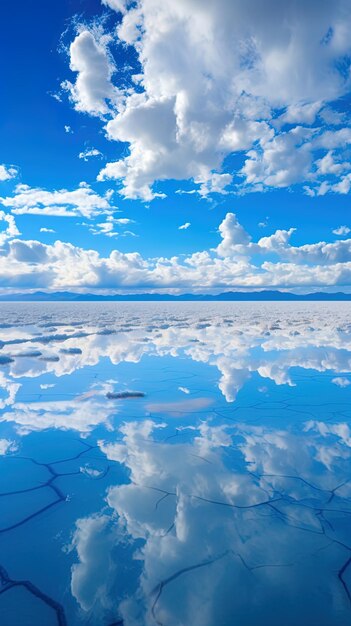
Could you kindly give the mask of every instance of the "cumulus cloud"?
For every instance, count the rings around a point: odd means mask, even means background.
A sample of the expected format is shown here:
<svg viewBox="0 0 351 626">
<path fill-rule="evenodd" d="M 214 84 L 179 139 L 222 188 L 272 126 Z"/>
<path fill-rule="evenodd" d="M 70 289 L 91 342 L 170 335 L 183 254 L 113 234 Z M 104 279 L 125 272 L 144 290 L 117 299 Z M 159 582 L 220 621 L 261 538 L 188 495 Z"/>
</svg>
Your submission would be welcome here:
<svg viewBox="0 0 351 626">
<path fill-rule="evenodd" d="M 76 110 L 98 116 L 106 114 L 109 110 L 109 102 L 115 101 L 117 91 L 110 81 L 115 68 L 108 50 L 108 44 L 111 39 L 107 36 L 102 36 L 89 30 L 82 29 L 71 44 L 69 49 L 70 61 L 70 69 L 78 75 L 75 82 L 66 81 L 61 85 L 69 93 Z"/>
<path fill-rule="evenodd" d="M 131 2 L 130 0 L 102 0 L 102 4 L 116 11 L 123 13 L 125 13 L 127 6 L 132 3 Z"/>
<path fill-rule="evenodd" d="M 179 230 L 187 230 L 191 225 L 191 223 L 189 222 L 187 222 L 183 224 L 178 227 Z"/>
<path fill-rule="evenodd" d="M 351 9 L 348 0 L 322 1 L 304 6 L 294 0 L 245 3 L 241 0 L 210 0 L 200 3 L 196 0 L 138 0 L 132 3 L 126 0 L 103 0 L 102 4 L 118 12 L 120 18 L 114 35 L 106 35 L 81 27 L 70 48 L 70 68 L 78 74 L 76 82 L 65 84 L 77 109 L 95 115 L 105 116 L 108 139 L 129 144 L 129 151 L 117 160 L 107 163 L 99 175 L 99 180 L 116 179 L 120 184 L 120 194 L 149 201 L 155 197 L 154 181 L 170 179 L 192 179 L 200 195 L 265 188 L 285 187 L 304 182 L 315 195 L 324 181 L 322 192 L 348 193 L 350 187 L 349 164 L 344 150 L 349 128 L 326 129 L 326 125 L 343 124 L 343 115 L 333 110 L 333 102 L 350 89 L 350 63 L 351 43 L 347 35 L 351 22 Z M 110 43 L 132 46 L 139 63 L 138 67 L 129 68 L 129 79 L 123 86 L 115 76 L 116 65 L 109 51 Z M 245 163 L 234 172 L 224 171 L 225 158 L 233 153 L 246 153 Z"/>
<path fill-rule="evenodd" d="M 266 141 L 261 141 L 257 147 L 247 152 L 247 158 L 240 172 L 244 179 L 245 184 L 259 190 L 266 187 L 271 187 L 283 188 L 312 178 L 312 147 L 311 140 L 316 131 L 302 126 L 297 126 L 290 130 L 270 138 Z"/>
<path fill-rule="evenodd" d="M 8 240 L 18 236 L 20 233 L 17 227 L 14 216 L 7 214 L 3 211 L 0 210 L 0 245 L 4 245 L 4 243 Z"/>
<path fill-rule="evenodd" d="M 287 107 L 284 113 L 277 118 L 275 125 L 279 127 L 285 124 L 302 124 L 300 123 L 312 124 L 315 122 L 317 114 L 320 110 L 322 106 L 322 101 L 317 101 L 304 104 L 299 103 L 295 103 Z"/>
<path fill-rule="evenodd" d="M 30 404 L 19 402 L 13 402 L 10 412 L 5 412 L 2 417 L 4 422 L 16 422 L 16 430 L 22 434 L 26 434 L 33 431 L 38 431 L 49 428 L 65 430 L 75 430 L 81 433 L 88 433 L 99 424 L 107 424 L 111 414 L 111 407 L 107 405 L 103 397 L 88 397 L 83 403 L 77 398 L 72 401 L 50 401 L 34 402 Z"/>
<path fill-rule="evenodd" d="M 113 579 L 118 571 L 109 554 L 118 540 L 118 533 L 111 523 L 109 517 L 104 515 L 98 515 L 76 521 L 76 528 L 70 548 L 75 549 L 79 558 L 79 563 L 72 566 L 71 588 L 72 594 L 79 602 L 83 610 L 89 611 L 100 602 L 106 608 L 113 605 L 111 601 L 107 603 L 106 599 L 113 585 Z"/>
<path fill-rule="evenodd" d="M 328 424 L 311 420 L 294 430 L 238 422 L 234 425 L 215 425 L 208 420 L 193 423 L 185 441 L 157 445 L 156 429 L 163 426 L 147 419 L 122 424 L 117 442 L 98 442 L 102 451 L 111 461 L 121 462 L 128 472 L 129 483 L 110 486 L 107 496 L 108 508 L 77 523 L 74 542 L 77 552 L 77 562 L 72 572 L 80 573 L 83 584 L 75 595 L 83 610 L 87 610 L 98 593 L 100 603 L 106 607 L 112 598 L 125 624 L 148 623 L 149 616 L 158 623 L 206 625 L 215 624 L 220 613 L 223 623 L 231 623 L 232 616 L 241 613 L 247 588 L 258 598 L 257 606 L 262 607 L 267 598 L 277 599 L 277 570 L 284 587 L 308 598 L 316 581 L 328 598 L 333 592 L 330 586 L 330 570 L 335 562 L 335 555 L 325 551 L 328 567 L 316 568 L 313 561 L 313 578 L 306 569 L 306 563 L 315 560 L 315 536 L 321 532 L 318 517 L 297 504 L 312 499 L 322 504 L 333 485 L 344 485 L 350 456 L 350 429 L 346 423 Z M 116 519 L 128 546 L 132 546 L 131 556 L 125 552 L 117 534 L 113 548 L 112 528 L 117 529 Z M 114 566 L 119 569 L 118 588 L 108 589 L 106 575 Z M 241 462 L 229 470 L 226 461 L 226 449 L 234 447 Z M 136 558 L 138 563 L 132 588 L 127 584 L 121 588 Z M 291 541 L 291 517 L 298 537 L 300 558 L 296 559 L 296 543 Z M 266 513 L 271 500 L 275 502 L 280 518 Z M 278 602 L 279 621 L 283 622 L 287 604 Z M 301 610 L 292 605 L 294 623 L 301 621 Z M 313 472 L 317 460 L 319 464 L 318 486 L 314 487 Z M 182 575 L 196 568 L 190 583 Z M 328 614 L 329 608 L 324 605 L 321 614 Z M 165 589 L 171 581 L 172 593 Z M 236 580 L 236 593 L 230 593 Z"/>
<path fill-rule="evenodd" d="M 195 183 L 200 183 L 200 188 L 196 191 L 200 196 L 205 197 L 212 193 L 218 193 L 223 194 L 227 193 L 225 189 L 229 186 L 233 179 L 232 175 L 223 173 L 225 174 L 212 173 L 210 174 L 206 173 L 196 178 L 195 179 Z"/>
<path fill-rule="evenodd" d="M 285 230 L 279 229 L 269 236 L 260 238 L 257 242 L 253 242 L 250 236 L 241 225 L 233 213 L 228 213 L 219 227 L 219 231 L 222 237 L 222 241 L 215 250 L 222 257 L 237 258 L 244 255 L 250 257 L 256 254 L 264 255 L 273 254 L 285 261 L 291 261 L 297 264 L 306 264 L 311 263 L 323 265 L 334 263 L 346 263 L 351 261 L 351 239 L 346 239 L 330 243 L 326 242 L 321 242 L 296 246 L 291 245 L 290 240 L 296 229 L 292 228 Z M 270 263 L 264 262 L 261 267 L 274 267 Z"/>
<path fill-rule="evenodd" d="M 222 222 L 219 227 L 219 232 L 222 238 L 222 241 L 217 248 L 217 253 L 222 257 L 232 256 L 232 252 L 239 255 L 240 251 L 246 252 L 247 246 L 250 242 L 251 238 L 238 221 L 234 213 L 228 213 Z"/>
<path fill-rule="evenodd" d="M 324 241 L 295 247 L 289 242 L 296 229 L 279 230 L 255 242 L 239 222 L 235 214 L 229 212 L 219 226 L 220 242 L 216 248 L 194 252 L 187 256 L 145 258 L 138 252 L 123 253 L 115 249 L 106 257 L 102 256 L 95 250 L 84 249 L 59 240 L 50 245 L 31 240 L 10 239 L 0 259 L 0 286 L 37 287 L 53 289 L 100 288 L 114 289 L 119 288 L 231 288 L 245 287 L 249 288 L 342 285 L 349 284 L 351 276 L 351 239 L 344 239 L 329 243 Z M 106 221 L 92 226 L 93 232 L 114 236 L 116 226 L 123 227 L 130 222 L 129 218 L 118 218 L 108 215 Z M 121 236 L 132 233 L 126 230 L 121 232 Z"/>
<path fill-rule="evenodd" d="M 110 203 L 111 192 L 106 192 L 104 196 L 99 195 L 86 183 L 82 182 L 77 189 L 71 191 L 64 189 L 54 191 L 50 191 L 40 188 L 35 188 L 22 184 L 16 186 L 14 195 L 0 198 L 0 204 L 11 209 L 12 213 L 22 215 L 34 214 L 66 217 L 79 216 L 83 216 L 89 219 L 99 214 L 110 213 L 113 208 Z"/>
</svg>

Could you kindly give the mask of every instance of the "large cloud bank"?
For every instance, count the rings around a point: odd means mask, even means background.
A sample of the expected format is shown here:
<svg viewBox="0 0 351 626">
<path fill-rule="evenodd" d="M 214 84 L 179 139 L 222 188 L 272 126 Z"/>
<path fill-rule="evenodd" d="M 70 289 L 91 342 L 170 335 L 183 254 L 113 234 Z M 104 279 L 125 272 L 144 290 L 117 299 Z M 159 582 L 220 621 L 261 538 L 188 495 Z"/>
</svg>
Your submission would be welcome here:
<svg viewBox="0 0 351 626">
<path fill-rule="evenodd" d="M 70 65 L 74 80 L 63 83 L 76 109 L 102 118 L 107 136 L 115 142 L 126 142 L 130 151 L 123 157 L 109 163 L 100 171 L 99 180 L 115 179 L 121 182 L 121 192 L 125 197 L 149 200 L 155 196 L 154 181 L 169 179 L 192 179 L 200 193 L 225 192 L 229 186 L 238 191 L 285 187 L 304 182 L 308 194 L 347 193 L 350 187 L 350 165 L 347 151 L 351 141 L 351 131 L 345 122 L 342 104 L 335 102 L 350 90 L 350 43 L 351 7 L 347 0 L 304 2 L 297 0 L 254 0 L 248 3 L 242 0 L 139 0 L 135 2 L 104 0 L 103 4 L 116 12 L 117 27 L 113 33 L 98 35 L 95 30 L 81 25 L 70 47 Z M 121 70 L 111 54 L 121 44 L 130 49 L 133 62 L 123 89 L 118 77 Z M 225 168 L 225 158 L 233 153 L 241 156 L 239 165 Z"/>
</svg>

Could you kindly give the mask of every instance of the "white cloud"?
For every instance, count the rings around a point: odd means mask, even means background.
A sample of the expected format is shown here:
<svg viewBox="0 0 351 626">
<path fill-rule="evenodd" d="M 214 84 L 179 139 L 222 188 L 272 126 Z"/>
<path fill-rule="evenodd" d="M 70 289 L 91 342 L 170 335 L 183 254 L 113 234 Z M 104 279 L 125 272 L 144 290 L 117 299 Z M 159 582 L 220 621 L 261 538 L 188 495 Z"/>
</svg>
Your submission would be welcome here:
<svg viewBox="0 0 351 626">
<path fill-rule="evenodd" d="M 110 199 L 111 195 L 109 191 L 103 196 L 98 195 L 87 183 L 81 183 L 79 187 L 72 191 L 64 189 L 53 191 L 49 191 L 44 189 L 31 187 L 27 185 L 17 185 L 13 196 L 0 198 L 0 204 L 11 209 L 13 214 L 26 215 L 30 214 L 59 216 L 63 217 L 82 216 L 89 218 L 99 214 L 109 213 L 113 208 L 110 204 Z"/>
<path fill-rule="evenodd" d="M 78 158 L 87 161 L 92 157 L 102 156 L 102 153 L 98 150 L 94 148 L 90 149 L 87 149 L 79 153 Z"/>
<path fill-rule="evenodd" d="M 342 150 L 349 132 L 348 128 L 324 132 L 326 124 L 340 124 L 344 119 L 335 113 L 330 104 L 349 90 L 351 44 L 347 34 L 351 21 L 351 9 L 347 0 L 322 1 L 304 6 L 294 0 L 267 0 L 263 10 L 261 0 L 245 3 L 240 0 L 209 0 L 200 4 L 197 0 L 139 0 L 132 2 L 121 0 L 104 0 L 103 4 L 123 15 L 112 37 L 82 28 L 70 47 L 71 68 L 78 73 L 76 84 L 65 82 L 77 109 L 107 118 L 106 131 L 109 138 L 129 144 L 129 154 L 104 166 L 98 180 L 117 179 L 121 184 L 120 193 L 128 198 L 140 198 L 148 202 L 156 196 L 152 184 L 159 179 L 193 179 L 203 197 L 213 193 L 225 193 L 234 173 L 223 172 L 225 157 L 233 152 L 247 151 L 247 159 L 240 173 L 244 178 L 244 189 L 283 187 L 331 176 L 337 177 L 327 190 L 334 193 L 347 193 L 349 179 L 339 181 L 342 172 L 347 172 L 347 163 L 336 153 L 334 165 L 323 160 L 326 155 L 314 154 L 318 144 L 311 143 L 313 133 L 321 136 L 319 146 L 323 151 Z M 113 86 L 115 66 L 107 48 L 114 42 L 134 46 L 141 68 L 132 68 L 123 93 Z M 318 122 L 322 125 L 312 131 L 305 127 Z M 289 131 L 281 132 L 283 125 L 294 126 Z"/>
<path fill-rule="evenodd" d="M 128 4 L 131 4 L 131 0 L 102 0 L 102 4 L 116 11 L 123 13 L 125 13 Z"/>
<path fill-rule="evenodd" d="M 339 236 L 348 235 L 351 231 L 351 229 L 345 225 L 344 225 L 337 228 L 332 231 L 333 233 Z"/>
<path fill-rule="evenodd" d="M 291 185 L 308 179 L 312 166 L 312 160 L 310 140 L 315 131 L 301 127 L 295 127 L 289 131 L 273 137 L 266 141 L 262 142 L 256 149 L 250 150 L 247 154 L 247 158 L 240 172 L 244 178 L 246 184 L 257 188 L 261 185 L 267 187 L 287 187 Z"/>
<path fill-rule="evenodd" d="M 338 386 L 342 388 L 348 387 L 351 383 L 349 379 L 344 377 L 334 377 L 331 382 Z"/>
<path fill-rule="evenodd" d="M 187 230 L 191 225 L 191 223 L 189 222 L 187 222 L 183 224 L 178 227 L 179 230 Z"/>
<path fill-rule="evenodd" d="M 295 103 L 287 107 L 286 111 L 275 121 L 275 125 L 280 126 L 284 124 L 302 124 L 300 123 L 312 124 L 314 123 L 317 115 L 322 106 L 322 102 L 316 101 L 317 102 L 306 103 L 308 104 Z"/>
<path fill-rule="evenodd" d="M 66 133 L 71 134 L 73 134 L 73 130 L 72 129 L 69 125 L 65 125 L 64 128 Z"/>
<path fill-rule="evenodd" d="M 282 230 L 278 229 L 275 233 L 267 237 L 263 237 L 258 241 L 257 245 L 263 250 L 267 252 L 279 252 L 284 254 L 289 245 L 289 241 L 291 236 L 296 229 L 292 228 L 288 230 Z"/>
<path fill-rule="evenodd" d="M 317 170 L 319 174 L 324 175 L 332 174 L 337 175 L 346 169 L 350 168 L 350 164 L 337 162 L 334 157 L 334 153 L 330 149 L 324 157 L 316 161 Z"/>
<path fill-rule="evenodd" d="M 85 611 L 90 610 L 100 602 L 104 608 L 113 608 L 113 602 L 107 603 L 105 598 L 111 593 L 117 568 L 113 563 L 110 553 L 118 539 L 118 527 L 112 526 L 107 515 L 97 515 L 86 518 L 80 519 L 76 522 L 76 528 L 70 548 L 76 550 L 79 558 L 79 563 L 72 566 L 71 590 L 74 597 L 79 601 L 81 608 Z"/>
<path fill-rule="evenodd" d="M 133 219 L 127 218 L 116 218 L 112 215 L 108 215 L 105 222 L 96 222 L 92 225 L 86 224 L 89 228 L 90 232 L 95 235 L 105 235 L 109 237 L 130 236 L 136 236 L 133 232 L 125 230 L 115 230 L 116 227 L 124 227 L 131 224 L 135 223 Z"/>
<path fill-rule="evenodd" d="M 24 434 L 49 428 L 53 428 L 63 430 L 75 430 L 81 433 L 89 433 L 93 428 L 102 423 L 107 424 L 111 414 L 111 406 L 108 406 L 104 397 L 93 396 L 87 399 L 83 402 L 79 401 L 79 397 L 73 400 L 51 401 L 41 401 L 28 404 L 20 402 L 13 403 L 9 412 L 5 412 L 2 416 L 3 421 L 8 422 L 15 422 L 17 431 Z"/>
<path fill-rule="evenodd" d="M 111 78 L 115 70 L 112 60 L 109 54 L 107 46 L 110 41 L 109 37 L 83 29 L 76 37 L 70 46 L 70 69 L 78 74 L 75 83 L 66 80 L 61 86 L 68 91 L 76 110 L 98 116 L 106 114 L 109 110 L 109 106 L 108 102 L 115 101 L 118 92 L 113 86 L 111 82 Z"/>
<path fill-rule="evenodd" d="M 14 178 L 18 175 L 18 170 L 17 168 L 13 166 L 9 166 L 2 164 L 0 164 L 0 182 L 4 182 L 10 180 Z"/>
<path fill-rule="evenodd" d="M 104 235 L 110 237 L 115 237 L 119 235 L 119 233 L 114 230 L 114 225 L 113 221 L 104 221 L 106 222 L 95 223 L 92 227 L 91 225 L 89 229 L 92 234 L 97 235 Z"/>
<path fill-rule="evenodd" d="M 337 554 L 325 550 L 328 567 L 314 568 L 315 536 L 321 533 L 317 506 L 309 511 L 295 503 L 312 499 L 321 507 L 330 488 L 330 468 L 337 477 L 335 484 L 344 484 L 350 453 L 350 429 L 346 423 L 327 424 L 310 420 L 293 433 L 282 427 L 242 424 L 216 426 L 205 420 L 195 423 L 185 442 L 177 440 L 157 445 L 156 424 L 149 420 L 122 424 L 116 443 L 98 442 L 106 458 L 122 463 L 128 473 L 129 483 L 110 486 L 107 496 L 108 509 L 78 522 L 73 544 L 77 551 L 77 564 L 74 569 L 82 583 L 75 596 L 84 611 L 96 600 L 106 608 L 112 600 L 125 624 L 147 624 L 150 615 L 159 623 L 205 626 L 216 623 L 219 613 L 223 623 L 231 623 L 233 614 L 240 614 L 247 589 L 253 586 L 258 608 L 268 599 L 277 597 L 277 569 L 280 584 L 294 591 L 294 596 L 302 592 L 308 600 L 317 581 L 323 596 L 330 594 L 330 573 Z M 108 589 L 107 576 L 113 566 L 119 570 L 116 580 L 121 582 L 129 572 L 136 549 L 138 560 L 136 585 L 120 594 L 121 600 L 116 604 L 116 587 Z M 241 461 L 234 470 L 227 467 L 225 451 L 234 448 Z M 277 492 L 282 495 L 276 505 L 281 514 L 278 519 L 267 513 L 267 500 L 276 500 Z M 212 560 L 211 567 L 199 567 L 189 584 L 179 574 Z M 291 542 L 291 517 L 299 540 L 299 555 L 296 559 L 296 542 Z M 129 560 L 119 541 L 118 526 L 132 555 Z M 313 471 L 316 460 L 320 463 L 317 489 L 313 485 Z M 293 605 L 292 624 L 301 622 L 301 610 Z M 277 606 L 279 623 L 283 623 L 286 605 Z M 305 564 L 310 562 L 314 573 L 312 580 Z M 320 614 L 331 615 L 325 603 Z M 165 591 L 168 581 L 172 581 L 172 593 Z M 218 516 L 215 502 L 223 505 Z M 235 578 L 236 593 L 230 593 Z M 242 472 L 242 467 L 249 467 L 252 472 Z M 223 590 L 228 601 L 223 604 Z M 294 481 L 297 466 L 300 474 Z M 340 495 L 347 499 L 348 490 Z"/>
<path fill-rule="evenodd" d="M 228 213 L 219 226 L 221 241 L 215 249 L 194 252 L 188 256 L 145 258 L 138 253 L 123 253 L 115 249 L 105 258 L 95 250 L 87 250 L 59 240 L 50 245 L 30 240 L 13 239 L 7 242 L 6 249 L 0 259 L 0 287 L 45 288 L 53 289 L 100 288 L 112 289 L 123 288 L 180 288 L 251 288 L 309 286 L 329 286 L 350 284 L 351 274 L 351 239 L 344 239 L 331 243 L 323 242 L 294 246 L 289 241 L 296 229 L 279 230 L 254 242 L 233 213 Z M 93 231 L 113 236 L 115 224 L 124 227 L 126 218 L 117 219 L 109 215 L 106 221 L 92 226 Z M 131 233 L 121 230 L 120 236 Z M 271 261 L 273 255 L 277 258 Z"/>
<path fill-rule="evenodd" d="M 180 391 L 183 393 L 184 393 L 188 395 L 190 394 L 190 391 L 187 387 L 179 386 L 178 389 Z"/>
<path fill-rule="evenodd" d="M 44 227 L 42 227 L 41 229 L 40 227 L 40 232 L 45 233 L 54 233 L 57 232 L 53 229 L 48 228 Z"/>
<path fill-rule="evenodd" d="M 200 184 L 200 188 L 198 190 L 199 195 L 205 197 L 211 193 L 215 193 L 226 194 L 226 188 L 231 184 L 233 177 L 229 174 L 223 174 L 212 173 L 206 175 L 202 180 L 202 176 L 196 177 L 194 182 Z"/>
<path fill-rule="evenodd" d="M 11 379 L 6 377 L 3 372 L 0 372 L 0 387 L 2 394 L 0 401 L 0 409 L 3 410 L 7 407 L 11 407 L 15 402 L 17 393 L 22 385 L 15 382 Z M 9 445 L 6 445 L 6 443 L 3 443 L 4 448 L 2 449 L 11 450 L 12 448 L 9 441 Z M 4 442 L 7 440 L 1 440 Z"/>
<path fill-rule="evenodd" d="M 2 230 L 0 230 L 0 246 L 10 239 L 16 237 L 21 234 L 18 229 L 13 215 L 9 215 L 4 212 L 0 210 L 0 223 L 4 224 L 5 228 Z"/>
<path fill-rule="evenodd" d="M 274 253 L 281 259 L 291 261 L 297 264 L 316 264 L 327 265 L 331 263 L 345 263 L 351 261 L 351 238 L 331 243 L 321 242 L 299 246 L 290 245 L 290 240 L 296 229 L 292 228 L 285 230 L 279 229 L 269 236 L 260 238 L 257 242 L 253 242 L 250 236 L 241 225 L 234 214 L 228 213 L 218 229 L 223 239 L 215 250 L 220 256 L 233 258 L 250 257 L 256 254 L 265 255 Z"/>
<path fill-rule="evenodd" d="M 122 225 L 128 225 L 134 223 L 135 223 L 135 221 L 129 218 L 115 218 L 113 219 L 114 223 Z"/>
<path fill-rule="evenodd" d="M 241 251 L 246 252 L 247 246 L 250 242 L 251 238 L 238 221 L 234 213 L 228 213 L 219 227 L 219 232 L 222 238 L 222 241 L 217 248 L 217 252 L 219 255 L 224 257 L 231 256 L 233 252 L 239 255 Z"/>
<path fill-rule="evenodd" d="M 14 452 L 18 449 L 17 444 L 13 441 L 6 439 L 0 439 L 0 456 L 7 454 L 9 452 Z"/>
</svg>

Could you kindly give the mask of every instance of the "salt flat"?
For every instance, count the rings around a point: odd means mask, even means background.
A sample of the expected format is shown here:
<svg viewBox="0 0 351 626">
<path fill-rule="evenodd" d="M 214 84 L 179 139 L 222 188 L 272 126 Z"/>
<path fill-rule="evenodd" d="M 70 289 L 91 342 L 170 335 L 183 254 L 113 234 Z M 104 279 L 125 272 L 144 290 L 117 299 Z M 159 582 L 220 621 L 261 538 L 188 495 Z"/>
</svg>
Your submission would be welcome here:
<svg viewBox="0 0 351 626">
<path fill-rule="evenodd" d="M 0 486 L 1 504 L 0 527 L 1 569 L 0 621 L 7 626 L 96 625 L 196 625 L 295 626 L 299 623 L 322 626 L 348 623 L 351 613 L 351 486 L 350 475 L 351 427 L 351 304 L 342 303 L 205 303 L 7 303 L 1 305 L 0 346 Z"/>
</svg>

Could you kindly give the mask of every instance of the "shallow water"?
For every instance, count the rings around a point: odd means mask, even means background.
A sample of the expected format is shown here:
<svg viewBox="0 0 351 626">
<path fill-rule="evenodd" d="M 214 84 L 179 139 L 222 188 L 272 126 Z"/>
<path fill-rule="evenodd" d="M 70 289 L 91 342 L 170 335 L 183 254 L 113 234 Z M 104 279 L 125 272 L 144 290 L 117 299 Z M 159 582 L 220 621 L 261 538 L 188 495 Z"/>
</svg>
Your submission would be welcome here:
<svg viewBox="0 0 351 626">
<path fill-rule="evenodd" d="M 347 626 L 351 616 L 351 429 L 351 305 L 347 303 L 47 303 L 17 304 L 1 304 L 0 345 L 0 580 L 0 626 L 113 625 L 218 626 Z"/>
</svg>

